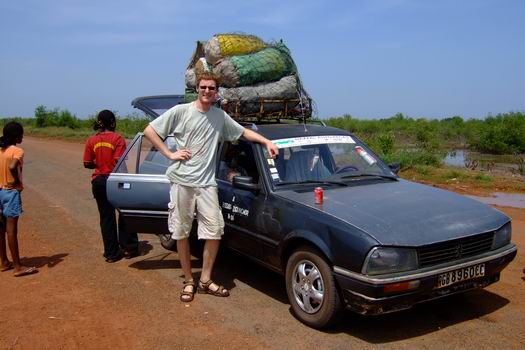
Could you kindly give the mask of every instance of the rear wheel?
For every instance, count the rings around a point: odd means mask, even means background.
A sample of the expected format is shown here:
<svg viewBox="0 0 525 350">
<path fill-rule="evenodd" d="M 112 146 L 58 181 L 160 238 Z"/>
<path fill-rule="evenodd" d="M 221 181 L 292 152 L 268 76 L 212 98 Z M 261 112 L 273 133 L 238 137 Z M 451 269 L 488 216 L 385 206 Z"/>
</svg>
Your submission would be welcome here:
<svg viewBox="0 0 525 350">
<path fill-rule="evenodd" d="M 321 328 L 326 327 L 333 323 L 342 314 L 342 308 L 340 298 L 336 287 L 334 278 L 330 267 L 326 261 L 318 251 L 309 247 L 301 247 L 294 252 L 288 260 L 286 270 L 286 289 L 293 313 L 300 321 L 314 328 Z"/>
<path fill-rule="evenodd" d="M 168 250 L 175 251 L 177 251 L 176 243 L 177 241 L 172 239 L 171 236 L 171 234 L 158 234 L 160 241 L 162 247 Z"/>
</svg>

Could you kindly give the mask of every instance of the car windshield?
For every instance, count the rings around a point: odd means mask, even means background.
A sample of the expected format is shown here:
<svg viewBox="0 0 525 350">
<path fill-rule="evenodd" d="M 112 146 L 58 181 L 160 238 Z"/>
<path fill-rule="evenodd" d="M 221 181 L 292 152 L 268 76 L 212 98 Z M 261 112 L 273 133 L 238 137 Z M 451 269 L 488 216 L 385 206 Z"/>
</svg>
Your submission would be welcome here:
<svg viewBox="0 0 525 350">
<path fill-rule="evenodd" d="M 319 136 L 298 137 L 272 140 L 279 149 L 279 155 L 276 160 L 267 159 L 268 169 L 275 186 L 290 184 L 304 183 L 313 184 L 317 183 L 335 185 L 346 184 L 351 181 L 373 178 L 392 180 L 397 176 L 391 172 L 387 166 L 365 145 L 348 135 L 325 135 Z"/>
</svg>

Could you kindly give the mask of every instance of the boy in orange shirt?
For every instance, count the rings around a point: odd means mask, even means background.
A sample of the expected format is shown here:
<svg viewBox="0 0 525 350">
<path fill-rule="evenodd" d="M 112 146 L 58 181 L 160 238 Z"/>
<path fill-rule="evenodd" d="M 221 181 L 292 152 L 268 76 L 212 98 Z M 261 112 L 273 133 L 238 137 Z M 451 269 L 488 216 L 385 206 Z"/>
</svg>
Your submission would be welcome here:
<svg viewBox="0 0 525 350">
<path fill-rule="evenodd" d="M 0 208 L 2 212 L 3 222 L 0 226 L 0 271 L 6 271 L 14 268 L 14 276 L 19 277 L 39 272 L 36 268 L 22 265 L 20 262 L 17 233 L 17 229 L 18 219 L 22 212 L 21 191 L 23 190 L 22 175 L 22 171 L 24 151 L 15 144 L 21 143 L 23 138 L 23 129 L 22 125 L 16 122 L 8 122 L 3 129 L 3 135 L 0 139 Z M 6 248 L 6 232 L 7 234 L 7 239 L 13 262 L 8 260 Z"/>
</svg>

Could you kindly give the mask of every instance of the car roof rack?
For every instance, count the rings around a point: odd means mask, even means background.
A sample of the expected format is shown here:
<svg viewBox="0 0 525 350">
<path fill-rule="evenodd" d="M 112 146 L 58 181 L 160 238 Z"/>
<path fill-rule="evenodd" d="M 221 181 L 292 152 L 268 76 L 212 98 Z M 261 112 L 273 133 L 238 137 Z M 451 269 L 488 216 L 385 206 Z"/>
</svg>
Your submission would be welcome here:
<svg viewBox="0 0 525 350">
<path fill-rule="evenodd" d="M 243 125 L 286 124 L 299 123 L 306 124 L 318 123 L 325 127 L 327 125 L 321 120 L 312 118 L 312 101 L 309 97 L 307 100 L 295 99 L 263 99 L 253 102 L 243 102 L 235 100 L 229 100 L 225 103 L 220 103 L 220 106 L 235 120 Z"/>
<path fill-rule="evenodd" d="M 261 99 L 246 101 L 227 99 L 221 101 L 221 106 L 230 116 L 238 121 L 255 121 L 259 122 L 264 120 L 277 121 L 281 119 L 298 120 L 308 119 L 312 117 L 312 101 L 310 98 L 294 99 Z"/>
<path fill-rule="evenodd" d="M 249 121 L 251 120 L 240 120 L 235 118 L 233 119 L 243 126 L 258 125 L 268 125 L 283 124 L 287 125 L 300 124 L 319 124 L 322 126 L 326 126 L 323 120 L 317 119 L 308 119 L 304 120 L 295 118 L 283 118 L 272 120 L 271 119 L 257 120 Z"/>
</svg>

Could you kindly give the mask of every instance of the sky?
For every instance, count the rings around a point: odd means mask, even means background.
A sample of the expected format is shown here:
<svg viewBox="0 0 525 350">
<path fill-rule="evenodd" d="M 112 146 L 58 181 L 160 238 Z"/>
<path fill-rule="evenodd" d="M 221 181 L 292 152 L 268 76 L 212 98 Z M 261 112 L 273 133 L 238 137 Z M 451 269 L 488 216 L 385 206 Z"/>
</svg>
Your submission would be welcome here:
<svg viewBox="0 0 525 350">
<path fill-rule="evenodd" d="M 0 117 L 33 117 L 37 105 L 68 110 L 79 118 L 89 117 L 104 109 L 111 109 L 124 116 L 135 111 L 130 103 L 135 97 L 165 94 L 182 94 L 185 88 L 184 73 L 197 42 L 210 40 L 214 34 L 238 32 L 256 35 L 266 41 L 283 40 L 291 51 L 304 86 L 314 100 L 318 118 L 328 118 L 348 114 L 358 119 L 387 118 L 399 113 L 415 118 L 444 118 L 458 115 L 464 118 L 479 118 L 512 111 L 525 112 L 525 0 L 324 0 L 289 0 L 182 1 L 176 0 L 93 0 L 87 1 L 65 0 L 1 0 L 0 5 Z"/>
</svg>

